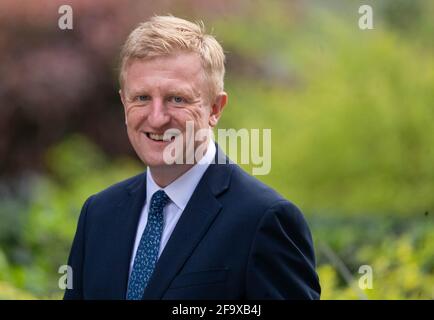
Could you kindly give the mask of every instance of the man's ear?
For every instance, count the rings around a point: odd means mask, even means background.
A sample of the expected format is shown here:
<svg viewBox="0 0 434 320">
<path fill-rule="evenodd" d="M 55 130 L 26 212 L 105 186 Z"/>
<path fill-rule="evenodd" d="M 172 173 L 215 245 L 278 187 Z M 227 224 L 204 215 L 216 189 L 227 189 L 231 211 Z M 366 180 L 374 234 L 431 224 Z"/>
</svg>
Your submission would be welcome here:
<svg viewBox="0 0 434 320">
<path fill-rule="evenodd" d="M 123 105 L 125 106 L 125 103 L 122 89 L 118 89 L 120 90 L 118 91 Z"/>
<path fill-rule="evenodd" d="M 124 108 L 125 124 L 128 125 L 127 120 L 126 105 L 126 103 L 123 92 L 122 93 L 122 89 L 120 89 L 119 92 L 120 97 Z"/>
<path fill-rule="evenodd" d="M 211 111 L 209 119 L 209 124 L 212 128 L 216 126 L 225 106 L 226 106 L 228 100 L 228 96 L 227 93 L 222 91 L 222 92 L 217 95 L 214 101 L 211 105 Z"/>
</svg>

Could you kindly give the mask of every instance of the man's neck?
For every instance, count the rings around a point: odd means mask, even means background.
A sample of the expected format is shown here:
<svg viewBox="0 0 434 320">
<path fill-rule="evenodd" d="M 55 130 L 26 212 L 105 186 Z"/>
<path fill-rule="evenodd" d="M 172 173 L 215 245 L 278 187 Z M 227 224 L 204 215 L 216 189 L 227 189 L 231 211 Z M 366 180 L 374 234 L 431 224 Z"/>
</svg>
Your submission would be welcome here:
<svg viewBox="0 0 434 320">
<path fill-rule="evenodd" d="M 170 184 L 189 170 L 195 165 L 193 164 L 174 164 L 170 165 L 154 167 L 149 167 L 150 172 L 151 170 L 152 177 L 155 182 L 159 187 L 163 188 Z"/>
<path fill-rule="evenodd" d="M 214 143 L 211 139 L 207 139 L 207 147 L 204 153 L 197 159 L 195 158 L 194 164 L 177 164 L 158 166 L 149 167 L 152 177 L 154 181 L 159 187 L 163 188 L 167 186 L 188 171 L 200 161 L 206 154 L 209 150 L 210 146 L 210 143 Z"/>
</svg>

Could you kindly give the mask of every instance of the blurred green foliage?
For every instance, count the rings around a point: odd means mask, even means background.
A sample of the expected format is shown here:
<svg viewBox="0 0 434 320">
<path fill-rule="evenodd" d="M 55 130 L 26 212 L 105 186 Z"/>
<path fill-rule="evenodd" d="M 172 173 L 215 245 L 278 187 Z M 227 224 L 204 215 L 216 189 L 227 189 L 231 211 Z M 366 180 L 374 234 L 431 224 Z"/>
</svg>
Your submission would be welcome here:
<svg viewBox="0 0 434 320">
<path fill-rule="evenodd" d="M 226 86 L 230 99 L 219 126 L 223 128 L 272 128 L 272 169 L 270 175 L 258 177 L 302 208 L 312 229 L 318 258 L 318 270 L 323 290 L 322 299 L 434 299 L 434 100 L 433 21 L 434 3 L 430 1 L 397 1 L 372 2 L 375 14 L 375 30 L 361 32 L 357 25 L 359 1 L 351 1 L 338 10 L 322 5 L 303 8 L 298 11 L 280 1 L 259 2 L 245 13 L 212 20 L 213 31 L 235 63 L 229 66 Z M 58 266 L 65 264 L 82 203 L 87 197 L 111 184 L 140 172 L 144 168 L 138 161 L 127 158 L 111 159 L 82 136 L 72 135 L 60 144 L 52 147 L 46 157 L 48 175 L 28 177 L 26 192 L 15 197 L 0 199 L 0 298 L 60 298 L 63 293 L 58 288 Z M 360 291 L 357 287 L 360 265 L 370 265 L 373 270 L 373 288 Z M 323 249 L 328 247 L 345 266 L 352 277 L 351 281 L 345 278 L 334 259 Z M 411 18 L 411 11 L 417 18 Z"/>
<path fill-rule="evenodd" d="M 318 269 L 322 287 L 322 299 L 434 299 L 434 236 L 433 217 L 422 215 L 411 220 L 388 215 L 363 215 L 350 218 L 330 215 L 328 216 L 313 216 L 309 219 L 316 243 L 316 250 L 319 268 Z M 365 264 L 372 268 L 372 288 L 360 289 L 359 282 L 363 275 L 358 269 Z M 337 259 L 343 261 L 352 278 L 346 279 L 339 267 Z M 325 246 L 332 249 L 338 258 L 328 256 Z"/>
<path fill-rule="evenodd" d="M 43 298 L 59 298 L 63 295 L 58 286 L 58 280 L 61 275 L 57 272 L 60 266 L 66 264 L 67 256 L 74 235 L 78 217 L 81 207 L 86 198 L 109 185 L 136 174 L 145 169 L 137 161 L 126 158 L 121 158 L 110 160 L 95 146 L 78 134 L 70 137 L 60 144 L 51 148 L 47 154 L 46 161 L 51 173 L 48 177 L 40 176 L 33 179 L 24 212 L 16 211 L 16 205 L 1 211 L 0 221 L 11 221 L 11 225 L 3 226 L 15 232 L 5 239 L 0 242 L 0 282 L 5 281 Z M 8 218 L 18 215 L 22 215 L 18 223 Z M 13 293 L 12 298 L 17 294 Z"/>
<path fill-rule="evenodd" d="M 249 50 L 249 54 L 256 53 L 262 63 L 275 64 L 274 69 L 285 70 L 297 85 L 268 85 L 260 80 L 252 81 L 232 74 L 227 83 L 231 104 L 226 108 L 221 126 L 240 128 L 272 128 L 272 172 L 263 179 L 309 211 L 321 210 L 334 211 L 339 210 L 346 214 L 375 211 L 400 214 L 421 214 L 426 211 L 434 211 L 434 113 L 434 71 L 433 50 L 427 50 L 391 31 L 378 27 L 372 31 L 360 31 L 355 21 L 348 21 L 327 11 L 313 12 L 311 17 L 304 23 L 291 28 L 290 22 L 285 23 L 285 11 L 273 12 L 274 20 L 279 21 L 281 32 L 272 29 L 270 33 L 281 37 L 267 38 L 268 29 L 236 19 L 219 24 L 214 28 L 220 31 L 225 44 L 227 33 L 232 50 Z M 255 34 L 256 46 L 252 45 L 252 39 L 246 33 Z M 258 11 L 255 21 L 262 17 Z"/>
</svg>

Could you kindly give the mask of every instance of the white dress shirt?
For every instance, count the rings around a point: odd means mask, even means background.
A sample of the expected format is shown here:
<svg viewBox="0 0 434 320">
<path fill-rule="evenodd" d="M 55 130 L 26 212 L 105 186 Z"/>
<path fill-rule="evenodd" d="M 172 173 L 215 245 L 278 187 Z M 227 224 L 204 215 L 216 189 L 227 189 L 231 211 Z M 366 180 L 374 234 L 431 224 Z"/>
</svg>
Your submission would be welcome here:
<svg viewBox="0 0 434 320">
<path fill-rule="evenodd" d="M 160 256 L 172 233 L 187 204 L 191 197 L 199 182 L 209 165 L 213 162 L 216 152 L 216 147 L 211 138 L 209 142 L 205 155 L 201 158 L 199 162 L 174 181 L 164 188 L 159 187 L 152 178 L 151 172 L 148 167 L 146 174 L 146 198 L 144 206 L 142 210 L 137 229 L 133 253 L 130 262 L 130 275 L 132 270 L 136 253 L 143 233 L 146 227 L 149 209 L 149 203 L 154 193 L 161 189 L 165 191 L 170 200 L 163 210 L 164 222 L 158 257 Z"/>
</svg>

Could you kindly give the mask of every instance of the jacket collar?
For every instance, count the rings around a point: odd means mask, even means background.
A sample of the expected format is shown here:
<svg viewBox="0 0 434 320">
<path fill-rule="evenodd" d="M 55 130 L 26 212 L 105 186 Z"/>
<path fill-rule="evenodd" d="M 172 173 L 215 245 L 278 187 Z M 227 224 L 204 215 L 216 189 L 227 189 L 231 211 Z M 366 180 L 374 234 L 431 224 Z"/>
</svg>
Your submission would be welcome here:
<svg viewBox="0 0 434 320">
<path fill-rule="evenodd" d="M 179 272 L 209 228 L 222 208 L 221 204 L 217 197 L 229 188 L 233 165 L 216 143 L 216 153 L 213 164 L 211 163 L 195 189 L 157 263 L 153 274 L 144 293 L 144 299 L 161 299 L 171 282 Z M 129 253 L 123 255 L 122 269 L 119 287 L 123 299 L 126 295 L 128 280 L 128 272 L 137 225 L 146 195 L 146 175 L 142 174 L 139 178 L 127 187 L 130 200 L 121 207 L 125 234 L 121 235 L 122 249 Z"/>
</svg>

